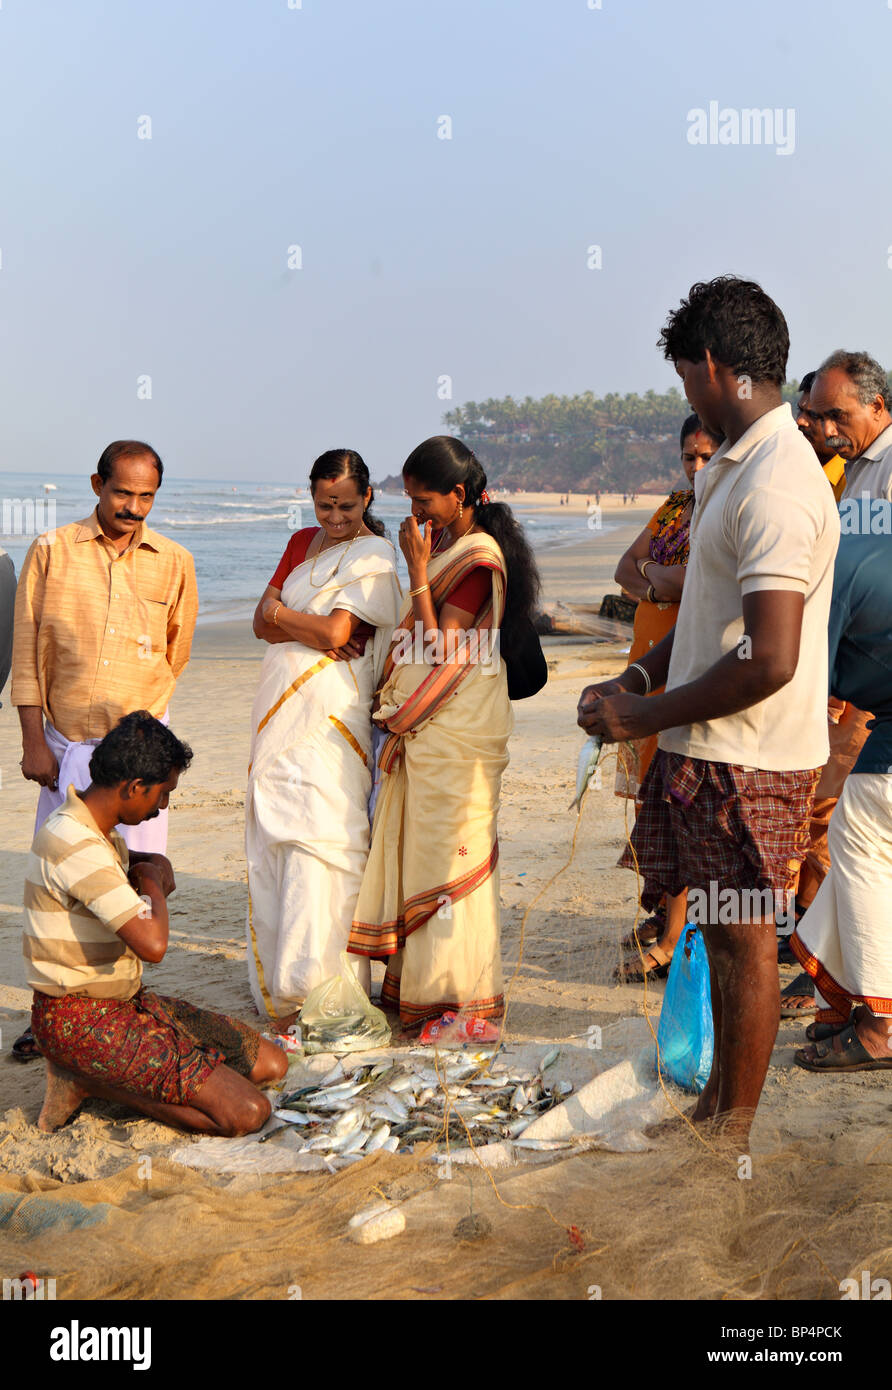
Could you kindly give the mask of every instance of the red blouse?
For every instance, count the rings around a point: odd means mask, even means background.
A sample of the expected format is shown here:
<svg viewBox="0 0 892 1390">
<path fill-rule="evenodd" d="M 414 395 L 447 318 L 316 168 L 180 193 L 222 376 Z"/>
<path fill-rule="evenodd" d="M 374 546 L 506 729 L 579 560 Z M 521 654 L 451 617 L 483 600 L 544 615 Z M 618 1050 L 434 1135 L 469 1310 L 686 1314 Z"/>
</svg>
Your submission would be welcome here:
<svg viewBox="0 0 892 1390">
<path fill-rule="evenodd" d="M 490 593 L 492 581 L 490 568 L 480 565 L 474 568 L 448 595 L 445 601 L 472 615 L 476 615 Z"/>
<path fill-rule="evenodd" d="M 269 582 L 269 586 L 280 591 L 292 570 L 305 560 L 310 542 L 318 530 L 318 527 L 309 527 L 296 531 L 290 538 L 283 555 L 272 577 Z"/>
</svg>

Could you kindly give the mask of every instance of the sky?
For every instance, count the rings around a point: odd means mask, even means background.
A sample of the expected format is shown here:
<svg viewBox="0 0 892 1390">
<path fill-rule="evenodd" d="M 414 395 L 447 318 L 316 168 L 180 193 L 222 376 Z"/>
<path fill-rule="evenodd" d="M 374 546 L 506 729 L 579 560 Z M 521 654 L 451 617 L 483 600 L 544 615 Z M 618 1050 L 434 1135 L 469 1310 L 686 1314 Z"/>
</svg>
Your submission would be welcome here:
<svg viewBox="0 0 892 1390">
<path fill-rule="evenodd" d="M 654 345 L 666 315 L 694 281 L 727 271 L 758 279 L 786 313 L 793 343 L 788 375 L 799 378 L 835 347 L 865 349 L 892 366 L 892 194 L 885 166 L 892 0 L 746 0 L 445 0 L 0 0 L 0 471 L 89 472 L 110 439 L 133 436 L 151 441 L 169 469 L 190 478 L 304 482 L 314 457 L 329 446 L 358 448 L 376 479 L 395 472 L 419 441 L 443 430 L 443 411 L 488 397 L 665 390 L 676 378 Z M 741 110 L 768 108 L 782 119 L 760 144 L 742 142 Z"/>
</svg>

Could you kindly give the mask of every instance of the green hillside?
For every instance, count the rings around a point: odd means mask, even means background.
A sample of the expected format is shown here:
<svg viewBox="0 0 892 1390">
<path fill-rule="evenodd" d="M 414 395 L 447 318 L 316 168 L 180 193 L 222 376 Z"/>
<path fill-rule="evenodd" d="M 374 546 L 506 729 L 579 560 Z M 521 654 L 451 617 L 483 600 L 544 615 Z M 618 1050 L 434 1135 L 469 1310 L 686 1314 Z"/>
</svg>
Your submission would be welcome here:
<svg viewBox="0 0 892 1390">
<path fill-rule="evenodd" d="M 678 431 L 690 408 L 678 389 L 674 387 L 662 394 L 653 391 L 598 397 L 591 392 L 573 396 L 548 395 L 540 399 L 505 399 L 465 403 L 443 415 L 444 430 L 461 438 L 482 460 L 490 485 L 513 490 L 595 492 L 666 492 L 685 483 L 679 462 Z M 798 382 L 783 387 L 784 398 L 793 402 L 798 394 Z M 401 479 L 397 475 L 383 480 L 382 487 L 401 488 Z"/>
</svg>

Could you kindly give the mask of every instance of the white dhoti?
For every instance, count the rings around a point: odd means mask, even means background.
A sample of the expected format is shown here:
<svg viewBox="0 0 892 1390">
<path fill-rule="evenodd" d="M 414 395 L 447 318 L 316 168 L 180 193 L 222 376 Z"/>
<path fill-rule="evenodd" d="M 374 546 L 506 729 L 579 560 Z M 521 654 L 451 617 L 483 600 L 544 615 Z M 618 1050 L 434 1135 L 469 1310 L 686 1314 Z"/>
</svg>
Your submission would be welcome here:
<svg viewBox="0 0 892 1390">
<path fill-rule="evenodd" d="M 854 1004 L 864 1004 L 875 1015 L 892 1017 L 892 926 L 888 910 L 892 895 L 892 775 L 879 773 L 850 773 L 829 823 L 828 842 L 831 866 L 813 902 L 800 921 L 792 941 L 794 951 L 822 997 L 834 1012 L 847 1019 Z"/>
<path fill-rule="evenodd" d="M 101 739 L 96 739 L 74 742 L 67 740 L 49 721 L 45 721 L 45 735 L 47 743 L 60 765 L 56 789 L 41 788 L 36 817 L 35 835 L 48 816 L 64 802 L 69 786 L 73 785 L 77 791 L 84 791 L 90 784 L 89 761 Z M 167 854 L 168 812 L 165 808 L 156 816 L 137 825 L 120 825 L 116 827 L 130 850 L 135 852 Z M 167 725 L 168 714 L 166 710 L 159 721 Z"/>
</svg>

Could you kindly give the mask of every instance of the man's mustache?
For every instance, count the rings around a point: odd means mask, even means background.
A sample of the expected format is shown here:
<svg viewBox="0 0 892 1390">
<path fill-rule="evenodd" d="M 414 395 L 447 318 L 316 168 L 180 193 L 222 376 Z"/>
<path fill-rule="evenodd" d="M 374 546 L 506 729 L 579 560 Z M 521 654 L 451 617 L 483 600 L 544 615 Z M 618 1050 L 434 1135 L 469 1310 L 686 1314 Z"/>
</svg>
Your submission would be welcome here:
<svg viewBox="0 0 892 1390">
<path fill-rule="evenodd" d="M 123 512 L 115 513 L 115 519 L 133 521 L 139 522 L 142 518 L 125 511 Z"/>
<path fill-rule="evenodd" d="M 827 448 L 831 448 L 838 451 L 851 445 L 851 441 L 843 437 L 835 436 L 827 438 L 823 441 Z"/>
</svg>

